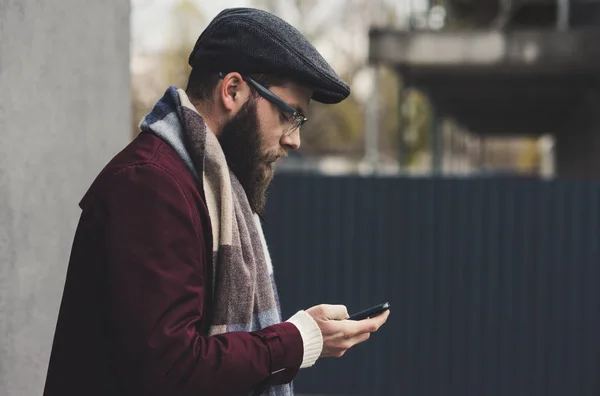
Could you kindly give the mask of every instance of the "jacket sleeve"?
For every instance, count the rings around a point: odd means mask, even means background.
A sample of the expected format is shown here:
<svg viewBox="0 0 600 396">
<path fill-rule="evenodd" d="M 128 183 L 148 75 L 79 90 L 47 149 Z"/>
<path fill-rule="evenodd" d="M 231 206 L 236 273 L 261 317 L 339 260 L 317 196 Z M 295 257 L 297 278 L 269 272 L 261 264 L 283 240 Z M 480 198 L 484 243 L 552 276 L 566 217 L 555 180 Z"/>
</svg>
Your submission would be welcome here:
<svg viewBox="0 0 600 396">
<path fill-rule="evenodd" d="M 201 225 L 195 223 L 191 212 L 196 205 L 189 202 L 177 180 L 167 171 L 152 163 L 139 166 L 131 166 L 114 175 L 105 194 L 103 215 L 108 287 L 109 329 L 114 367 L 127 390 L 136 395 L 140 390 L 149 395 L 224 395 L 245 393 L 265 384 L 278 384 L 290 382 L 297 373 L 303 358 L 302 338 L 297 328 L 292 323 L 281 323 L 256 332 L 235 332 L 214 336 L 200 336 L 200 324 L 206 309 L 205 304 L 207 252 Z"/>
</svg>

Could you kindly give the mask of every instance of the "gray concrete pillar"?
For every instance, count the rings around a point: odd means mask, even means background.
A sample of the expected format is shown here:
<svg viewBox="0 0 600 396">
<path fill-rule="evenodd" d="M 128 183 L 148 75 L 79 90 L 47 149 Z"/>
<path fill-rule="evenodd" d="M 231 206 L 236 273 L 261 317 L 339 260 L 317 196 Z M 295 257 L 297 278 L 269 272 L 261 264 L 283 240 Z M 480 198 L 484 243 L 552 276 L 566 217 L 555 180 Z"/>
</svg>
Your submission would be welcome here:
<svg viewBox="0 0 600 396">
<path fill-rule="evenodd" d="M 129 140 L 130 114 L 129 39 L 129 0 L 108 0 L 97 2 L 73 0 L 0 0 L 0 396 L 41 395 L 72 241 L 79 214 L 78 202 L 99 170 Z"/>
</svg>

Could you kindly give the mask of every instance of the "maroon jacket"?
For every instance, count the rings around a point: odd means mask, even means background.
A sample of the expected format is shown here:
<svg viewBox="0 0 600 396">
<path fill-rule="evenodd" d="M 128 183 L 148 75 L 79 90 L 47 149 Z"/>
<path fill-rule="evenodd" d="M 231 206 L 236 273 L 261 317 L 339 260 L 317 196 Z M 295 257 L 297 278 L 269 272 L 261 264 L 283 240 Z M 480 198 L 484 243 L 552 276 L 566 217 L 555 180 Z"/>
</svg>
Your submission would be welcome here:
<svg viewBox="0 0 600 396">
<path fill-rule="evenodd" d="M 224 395 L 246 393 L 263 385 L 290 382 L 297 373 L 303 358 L 302 338 L 297 328 L 291 323 L 281 323 L 253 333 L 239 332 L 207 337 L 211 314 L 211 260 L 212 235 L 207 209 L 193 176 L 176 152 L 159 138 L 149 134 L 141 134 L 108 164 L 92 185 L 80 204 L 83 210 L 74 241 L 50 360 L 44 396 L 135 396 L 140 395 L 181 396 Z M 277 374 L 269 374 L 285 368 Z"/>
</svg>

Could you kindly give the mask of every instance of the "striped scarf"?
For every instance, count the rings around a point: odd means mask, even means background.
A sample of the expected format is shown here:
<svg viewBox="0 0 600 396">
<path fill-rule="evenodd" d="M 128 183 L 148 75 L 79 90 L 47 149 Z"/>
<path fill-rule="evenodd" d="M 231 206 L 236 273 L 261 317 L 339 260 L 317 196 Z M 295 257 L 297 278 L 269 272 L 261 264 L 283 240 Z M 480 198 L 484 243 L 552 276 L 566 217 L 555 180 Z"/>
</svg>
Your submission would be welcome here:
<svg viewBox="0 0 600 396">
<path fill-rule="evenodd" d="M 212 227 L 213 243 L 212 250 L 214 313 L 210 326 L 209 335 L 235 331 L 254 331 L 282 322 L 278 296 L 274 281 L 272 265 L 258 216 L 252 212 L 245 191 L 235 176 L 229 169 L 224 154 L 217 138 L 207 127 L 203 119 L 192 104 L 184 91 L 171 86 L 140 124 L 141 132 L 157 134 L 176 151 L 199 182 L 203 191 Z M 267 387 L 263 394 L 276 396 L 293 395 L 292 384 Z"/>
</svg>

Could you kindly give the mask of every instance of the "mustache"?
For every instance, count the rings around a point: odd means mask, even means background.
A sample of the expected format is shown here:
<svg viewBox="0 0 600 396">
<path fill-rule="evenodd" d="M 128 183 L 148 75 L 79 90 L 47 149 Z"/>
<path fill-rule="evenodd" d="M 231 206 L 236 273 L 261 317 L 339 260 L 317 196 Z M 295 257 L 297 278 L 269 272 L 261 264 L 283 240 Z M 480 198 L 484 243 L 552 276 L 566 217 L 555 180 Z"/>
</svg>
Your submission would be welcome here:
<svg viewBox="0 0 600 396">
<path fill-rule="evenodd" d="M 270 153 L 266 153 L 261 159 L 265 162 L 273 162 L 280 158 L 286 157 L 288 154 L 286 150 L 278 150 L 280 151 Z"/>
</svg>

